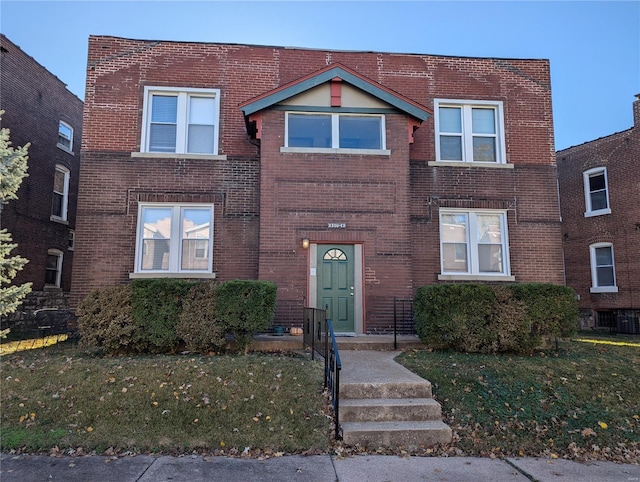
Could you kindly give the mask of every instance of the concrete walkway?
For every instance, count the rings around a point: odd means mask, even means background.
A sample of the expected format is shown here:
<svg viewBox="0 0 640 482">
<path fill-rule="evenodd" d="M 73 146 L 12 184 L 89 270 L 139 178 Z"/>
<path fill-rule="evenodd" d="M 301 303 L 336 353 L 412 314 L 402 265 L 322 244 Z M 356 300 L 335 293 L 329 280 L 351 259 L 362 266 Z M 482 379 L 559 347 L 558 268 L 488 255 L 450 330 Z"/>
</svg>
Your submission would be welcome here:
<svg viewBox="0 0 640 482">
<path fill-rule="evenodd" d="M 73 482 L 160 482 L 249 481 L 359 482 L 468 481 L 483 481 L 500 482 L 504 481 L 623 482 L 640 482 L 640 466 L 603 462 L 581 463 L 558 459 L 554 460 L 527 458 L 508 459 L 504 460 L 484 458 L 454 457 L 426 457 L 358 456 L 342 459 L 327 455 L 309 456 L 287 456 L 265 460 L 194 456 L 175 457 L 165 456 L 157 457 L 144 455 L 121 457 L 90 456 L 78 457 L 57 457 L 1 454 L 0 459 L 0 481 L 5 482 L 35 482 L 50 481 Z"/>
</svg>

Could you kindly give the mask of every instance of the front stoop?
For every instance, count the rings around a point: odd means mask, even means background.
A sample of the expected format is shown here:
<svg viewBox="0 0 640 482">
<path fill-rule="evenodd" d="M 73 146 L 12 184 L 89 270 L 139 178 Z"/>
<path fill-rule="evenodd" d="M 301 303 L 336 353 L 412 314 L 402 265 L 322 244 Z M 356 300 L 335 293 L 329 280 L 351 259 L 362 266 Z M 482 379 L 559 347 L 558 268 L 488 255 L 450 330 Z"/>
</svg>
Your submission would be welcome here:
<svg viewBox="0 0 640 482">
<path fill-rule="evenodd" d="M 416 375 L 392 360 L 398 353 L 386 355 L 380 352 L 347 351 L 341 353 L 343 363 L 340 387 L 340 405 L 339 416 L 344 442 L 349 445 L 359 444 L 364 447 L 426 447 L 452 442 L 452 429 L 442 421 L 441 405 L 432 398 L 432 388 L 430 382 Z"/>
</svg>

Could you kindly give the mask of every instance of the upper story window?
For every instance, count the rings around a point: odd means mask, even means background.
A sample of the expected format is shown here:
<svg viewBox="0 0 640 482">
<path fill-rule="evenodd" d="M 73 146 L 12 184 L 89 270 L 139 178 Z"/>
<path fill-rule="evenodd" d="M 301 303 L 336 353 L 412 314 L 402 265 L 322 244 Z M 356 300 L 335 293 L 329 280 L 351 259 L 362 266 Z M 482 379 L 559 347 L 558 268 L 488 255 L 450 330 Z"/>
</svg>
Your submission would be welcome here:
<svg viewBox="0 0 640 482">
<path fill-rule="evenodd" d="M 441 264 L 442 274 L 447 275 L 510 276 L 506 211 L 475 211 L 449 210 L 440 211 Z"/>
<path fill-rule="evenodd" d="M 67 123 L 63 121 L 59 121 L 58 140 L 57 146 L 71 153 L 73 149 L 73 128 Z"/>
<path fill-rule="evenodd" d="M 213 205 L 152 203 L 140 205 L 139 210 L 137 236 L 135 273 L 212 273 L 213 237 Z"/>
<path fill-rule="evenodd" d="M 52 202 L 51 220 L 59 221 L 67 221 L 70 172 L 68 169 L 60 165 L 56 165 L 55 169 Z"/>
<path fill-rule="evenodd" d="M 590 245 L 590 255 L 592 278 L 592 286 L 590 291 L 593 293 L 606 292 L 618 292 L 615 276 L 615 268 L 613 250 L 613 245 L 610 243 L 597 243 Z"/>
<path fill-rule="evenodd" d="M 597 216 L 611 213 L 609 202 L 607 172 L 605 167 L 589 169 L 583 173 L 585 200 L 585 217 Z"/>
<path fill-rule="evenodd" d="M 144 93 L 143 122 L 141 145 L 141 151 L 151 153 L 164 153 L 218 155 L 219 118 L 220 114 L 220 89 L 205 89 L 187 88 L 183 89 L 163 87 L 145 87 Z"/>
<path fill-rule="evenodd" d="M 385 129 L 385 120 L 383 115 L 322 113 L 295 113 L 289 112 L 286 116 L 286 147 L 295 148 L 343 149 L 374 150 L 386 150 Z"/>
<path fill-rule="evenodd" d="M 60 287 L 61 283 L 62 266 L 63 260 L 63 255 L 62 251 L 55 249 L 49 249 L 47 255 L 46 269 L 45 280 L 45 284 L 51 286 Z"/>
<path fill-rule="evenodd" d="M 436 161 L 445 162 L 460 162 L 502 164 L 506 163 L 503 111 L 502 101 L 468 101 L 437 99 L 434 102 L 436 142 Z"/>
</svg>

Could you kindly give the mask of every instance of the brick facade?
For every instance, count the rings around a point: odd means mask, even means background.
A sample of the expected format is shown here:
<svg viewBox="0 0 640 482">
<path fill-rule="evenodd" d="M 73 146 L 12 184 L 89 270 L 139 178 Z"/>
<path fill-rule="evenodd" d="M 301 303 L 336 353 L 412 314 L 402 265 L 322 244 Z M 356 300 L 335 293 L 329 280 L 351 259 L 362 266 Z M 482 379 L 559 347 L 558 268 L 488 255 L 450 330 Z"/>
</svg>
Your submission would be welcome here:
<svg viewBox="0 0 640 482">
<path fill-rule="evenodd" d="M 71 286 L 71 277 L 74 251 L 70 250 L 69 237 L 76 225 L 76 206 L 79 176 L 83 102 L 66 89 L 66 85 L 8 39 L 0 33 L 0 73 L 1 109 L 5 111 L 2 120 L 2 128 L 10 128 L 10 137 L 13 146 L 22 146 L 29 143 L 28 177 L 24 179 L 17 194 L 19 198 L 2 207 L 1 226 L 9 230 L 18 246 L 13 252 L 27 258 L 29 262 L 13 281 L 17 284 L 32 282 L 33 293 L 25 301 L 21 309 L 28 311 L 44 307 L 66 307 Z M 67 220 L 52 221 L 52 201 L 56 166 L 63 166 L 69 173 Z M 55 249 L 62 253 L 62 267 L 60 287 L 45 283 L 47 255 L 49 249 Z M 58 147 L 58 133 L 60 120 L 73 127 L 72 153 Z"/>
<path fill-rule="evenodd" d="M 613 328 L 620 331 L 640 332 L 638 321 L 640 314 L 640 202 L 640 99 L 633 102 L 634 126 L 630 129 L 572 147 L 557 152 L 557 158 L 563 222 L 563 232 L 567 285 L 575 289 L 580 297 L 579 305 L 583 315 L 581 323 L 584 328 Z M 609 243 L 613 245 L 616 292 L 592 292 L 593 283 L 591 269 L 590 246 L 596 243 Z M 606 168 L 610 213 L 586 218 L 584 172 L 597 168 Z"/>
<path fill-rule="evenodd" d="M 516 282 L 539 281 L 563 284 L 562 256 L 548 61 L 446 57 L 426 55 L 326 51 L 276 47 L 180 42 L 155 42 L 92 35 L 89 45 L 81 179 L 72 302 L 77 303 L 91 288 L 127 282 L 134 267 L 138 202 L 153 200 L 172 202 L 209 202 L 215 204 L 213 269 L 218 279 L 253 278 L 272 280 L 278 285 L 277 323 L 287 325 L 300 322 L 301 308 L 311 300 L 312 251 L 301 248 L 304 237 L 314 246 L 333 244 L 353 245 L 361 249 L 358 301 L 362 311 L 361 332 L 387 332 L 393 321 L 393 298 L 411 298 L 418 286 L 441 282 L 439 212 L 441 208 L 496 209 L 507 213 L 511 271 Z M 424 120 L 409 142 L 408 123 L 416 120 L 400 109 L 385 110 L 386 147 L 391 153 L 382 155 L 282 151 L 285 133 L 285 109 L 267 105 L 260 113 L 260 134 L 252 137 L 239 106 L 290 84 L 333 64 L 345 66 L 386 92 L 432 111 L 436 98 L 499 101 L 504 105 L 506 168 L 486 168 L 468 165 L 435 165 L 434 117 Z M 141 150 L 144 86 L 221 89 L 219 155 L 208 159 L 134 154 Z"/>
</svg>

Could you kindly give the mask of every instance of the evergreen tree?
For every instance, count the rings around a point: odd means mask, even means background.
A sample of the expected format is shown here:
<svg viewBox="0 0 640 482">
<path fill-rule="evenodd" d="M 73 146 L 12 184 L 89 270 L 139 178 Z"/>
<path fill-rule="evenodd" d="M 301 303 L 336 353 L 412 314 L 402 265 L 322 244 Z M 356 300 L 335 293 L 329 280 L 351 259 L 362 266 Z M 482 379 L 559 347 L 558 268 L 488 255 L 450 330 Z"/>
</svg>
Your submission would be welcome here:
<svg viewBox="0 0 640 482">
<path fill-rule="evenodd" d="M 10 252 L 18 245 L 13 243 L 10 233 L 5 229 L 0 229 L 0 316 L 14 312 L 27 294 L 31 292 L 31 282 L 18 286 L 10 284 L 14 277 L 24 266 L 29 260 L 17 255 L 10 257 Z M 0 226 L 3 205 L 10 200 L 17 199 L 17 192 L 24 177 L 28 176 L 27 171 L 28 150 L 29 144 L 16 148 L 11 147 L 9 130 L 1 127 L 0 132 Z M 4 112 L 0 110 L 0 120 Z"/>
</svg>

